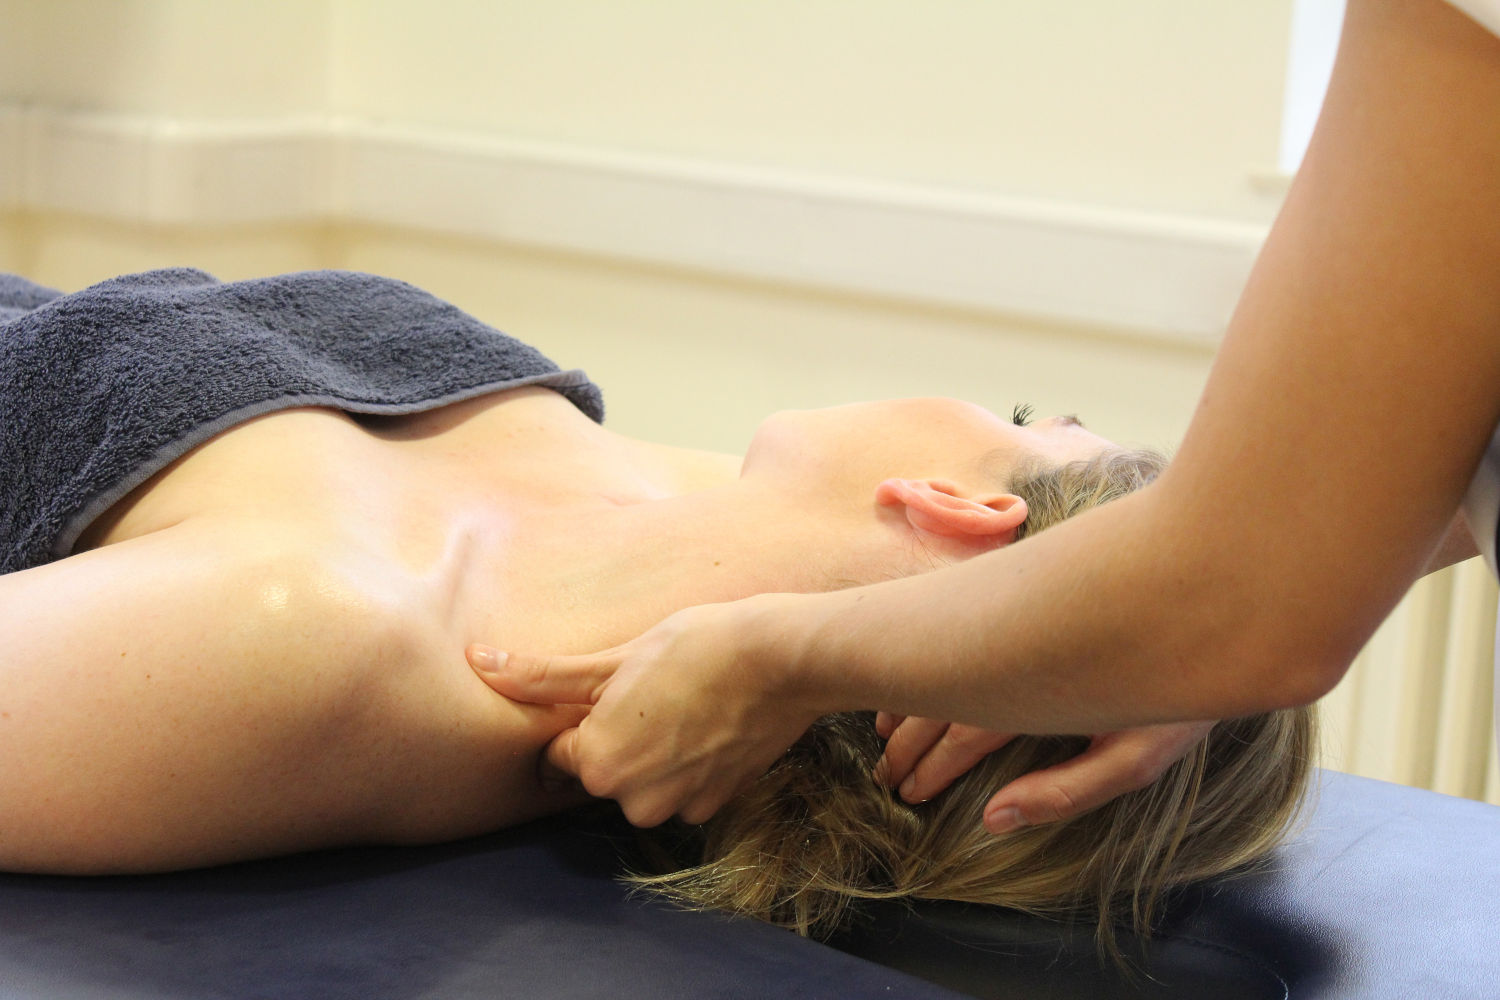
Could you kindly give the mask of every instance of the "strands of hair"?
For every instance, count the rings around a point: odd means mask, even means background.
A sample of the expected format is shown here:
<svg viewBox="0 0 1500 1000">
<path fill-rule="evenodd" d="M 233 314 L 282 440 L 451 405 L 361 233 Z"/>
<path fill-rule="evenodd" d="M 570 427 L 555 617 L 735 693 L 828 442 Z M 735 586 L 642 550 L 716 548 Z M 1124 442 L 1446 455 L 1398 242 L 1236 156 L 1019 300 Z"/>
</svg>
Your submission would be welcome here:
<svg viewBox="0 0 1500 1000">
<path fill-rule="evenodd" d="M 1128 926 L 1142 940 L 1148 937 L 1164 893 L 1174 887 L 1241 870 L 1266 854 L 1283 836 L 1302 799 L 1313 742 L 1312 712 L 1298 709 L 1222 723 L 1205 743 L 1154 784 L 1071 822 L 1032 827 L 998 838 L 984 831 L 979 812 L 991 791 L 1027 771 L 1061 762 L 1082 748 L 1078 739 L 1022 738 L 996 753 L 931 802 L 909 806 L 870 777 L 881 750 L 870 714 L 825 717 L 753 787 L 702 828 L 677 830 L 676 843 L 657 859 L 663 874 L 633 876 L 631 881 L 688 907 L 722 909 L 772 922 L 813 938 L 826 938 L 845 926 L 852 903 L 862 899 L 943 899 L 1003 906 L 1045 917 L 1092 920 L 1101 951 L 1119 960 L 1116 925 Z"/>
<path fill-rule="evenodd" d="M 677 825 L 645 834 L 656 873 L 631 876 L 632 883 L 692 908 L 714 908 L 757 917 L 821 939 L 844 927 L 858 899 L 942 899 L 1004 906 L 1046 917 L 1092 920 L 1101 953 L 1123 964 L 1116 929 L 1123 924 L 1145 940 L 1170 888 L 1247 868 L 1282 840 L 1301 804 L 1311 767 L 1315 715 L 1306 707 L 1221 722 L 1198 747 L 1153 783 L 1073 820 L 992 836 L 981 825 L 981 811 L 991 792 L 1024 773 L 1062 762 L 1088 745 L 1082 738 L 1019 737 L 990 756 L 931 801 L 912 807 L 875 782 L 872 773 L 883 749 L 869 713 L 841 714 L 819 720 L 758 782 L 700 828 Z M 1030 534 L 1139 488 L 1158 476 L 1167 460 L 1156 452 L 1112 450 L 1085 462 L 1023 470 L 1009 488 L 1028 502 Z"/>
</svg>

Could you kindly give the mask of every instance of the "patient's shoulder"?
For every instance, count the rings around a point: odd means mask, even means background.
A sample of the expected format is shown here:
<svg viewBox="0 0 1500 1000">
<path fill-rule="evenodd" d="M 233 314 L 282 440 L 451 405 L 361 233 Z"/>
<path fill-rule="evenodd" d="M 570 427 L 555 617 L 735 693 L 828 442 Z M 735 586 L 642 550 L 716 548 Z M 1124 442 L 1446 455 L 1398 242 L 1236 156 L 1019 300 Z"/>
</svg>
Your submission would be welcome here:
<svg viewBox="0 0 1500 1000">
<path fill-rule="evenodd" d="M 247 519 L 195 520 L 0 578 L 0 664 L 6 723 L 0 730 L 0 757 L 25 764 L 0 770 L 0 867 L 47 871 L 127 871 L 210 863 L 358 839 L 401 768 L 370 766 L 393 757 L 392 738 L 411 720 L 391 714 L 383 684 L 398 683 L 415 647 L 396 576 L 357 546 Z"/>
</svg>

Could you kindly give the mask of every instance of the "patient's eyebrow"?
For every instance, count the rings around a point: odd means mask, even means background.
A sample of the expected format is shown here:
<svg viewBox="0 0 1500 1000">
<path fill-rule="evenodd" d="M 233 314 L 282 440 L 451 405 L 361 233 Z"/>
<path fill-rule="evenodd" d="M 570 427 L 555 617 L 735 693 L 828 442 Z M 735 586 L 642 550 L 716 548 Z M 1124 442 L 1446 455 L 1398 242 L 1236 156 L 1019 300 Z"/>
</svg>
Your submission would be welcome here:
<svg viewBox="0 0 1500 1000">
<path fill-rule="evenodd" d="M 1062 414 L 1050 419 L 1059 424 L 1076 426 L 1084 429 L 1084 425 L 1076 415 L 1068 414 Z"/>
</svg>

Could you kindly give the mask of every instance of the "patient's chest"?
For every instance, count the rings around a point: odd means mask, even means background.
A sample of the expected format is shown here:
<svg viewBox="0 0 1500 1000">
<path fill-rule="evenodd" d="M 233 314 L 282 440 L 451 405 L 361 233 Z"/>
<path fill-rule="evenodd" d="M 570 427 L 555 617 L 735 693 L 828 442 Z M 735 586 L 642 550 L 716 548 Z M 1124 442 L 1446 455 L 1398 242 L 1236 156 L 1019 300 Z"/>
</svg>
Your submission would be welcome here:
<svg viewBox="0 0 1500 1000">
<path fill-rule="evenodd" d="M 317 529 L 333 535 L 356 535 L 371 544 L 409 546 L 413 558 L 467 508 L 485 480 L 503 479 L 502 455 L 518 465 L 527 461 L 526 447 L 517 448 L 518 427 L 544 428 L 551 422 L 573 420 L 577 411 L 557 394 L 545 389 L 520 389 L 417 414 L 398 417 L 364 417 L 324 408 L 294 408 L 259 417 L 230 429 L 183 456 L 112 507 L 82 534 L 77 551 L 117 543 L 199 516 L 241 516 Z"/>
<path fill-rule="evenodd" d="M 344 414 L 324 409 L 305 408 L 276 412 L 228 430 L 173 463 L 106 512 L 81 537 L 78 550 L 118 543 L 200 516 L 237 516 L 316 527 L 328 532 L 354 531 L 363 534 L 398 515 L 407 476 L 398 457 Z"/>
<path fill-rule="evenodd" d="M 486 633 L 495 642 L 520 627 L 516 641 L 546 642 L 547 616 L 506 614 L 526 602 L 524 594 L 512 598 L 510 583 L 527 552 L 545 541 L 546 532 L 523 522 L 546 488 L 545 470 L 568 466 L 573 422 L 587 419 L 562 397 L 547 389 L 521 388 L 411 416 L 362 418 L 323 408 L 293 409 L 270 414 L 230 429 L 179 459 L 110 509 L 83 534 L 76 551 L 115 544 L 195 518 L 220 519 L 229 534 L 253 522 L 258 538 L 268 529 L 358 554 L 373 575 L 384 575 L 463 631 Z"/>
<path fill-rule="evenodd" d="M 618 608 L 597 602 L 589 566 L 577 561 L 582 516 L 574 511 L 578 496 L 606 497 L 629 462 L 616 454 L 608 435 L 563 397 L 545 388 L 524 387 L 402 418 L 359 418 L 324 408 L 287 409 L 232 428 L 184 456 L 112 508 L 82 536 L 79 549 L 116 544 L 193 519 L 212 519 L 229 544 L 258 544 L 271 537 L 287 552 L 317 547 L 374 589 L 385 606 L 398 605 L 441 626 L 454 649 L 481 640 L 506 648 L 576 654 L 613 645 L 651 623 L 622 617 Z"/>
</svg>

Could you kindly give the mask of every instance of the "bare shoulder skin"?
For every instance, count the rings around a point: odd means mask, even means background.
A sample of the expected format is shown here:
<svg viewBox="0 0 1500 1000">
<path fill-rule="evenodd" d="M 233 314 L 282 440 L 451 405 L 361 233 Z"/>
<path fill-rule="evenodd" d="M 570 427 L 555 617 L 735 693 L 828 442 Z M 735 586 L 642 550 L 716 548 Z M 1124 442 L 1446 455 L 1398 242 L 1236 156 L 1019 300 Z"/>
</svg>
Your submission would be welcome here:
<svg viewBox="0 0 1500 1000">
<path fill-rule="evenodd" d="M 0 625 L 8 639 L 0 667 L 5 679 L 0 726 L 0 869 L 74 873 L 122 872 L 184 867 L 350 842 L 442 839 L 513 823 L 566 804 L 534 786 L 535 748 L 573 715 L 566 709 L 521 712 L 485 693 L 435 651 L 431 624 L 405 606 L 400 583 L 360 557 L 245 521 L 202 519 L 29 571 L 0 577 Z"/>
</svg>

